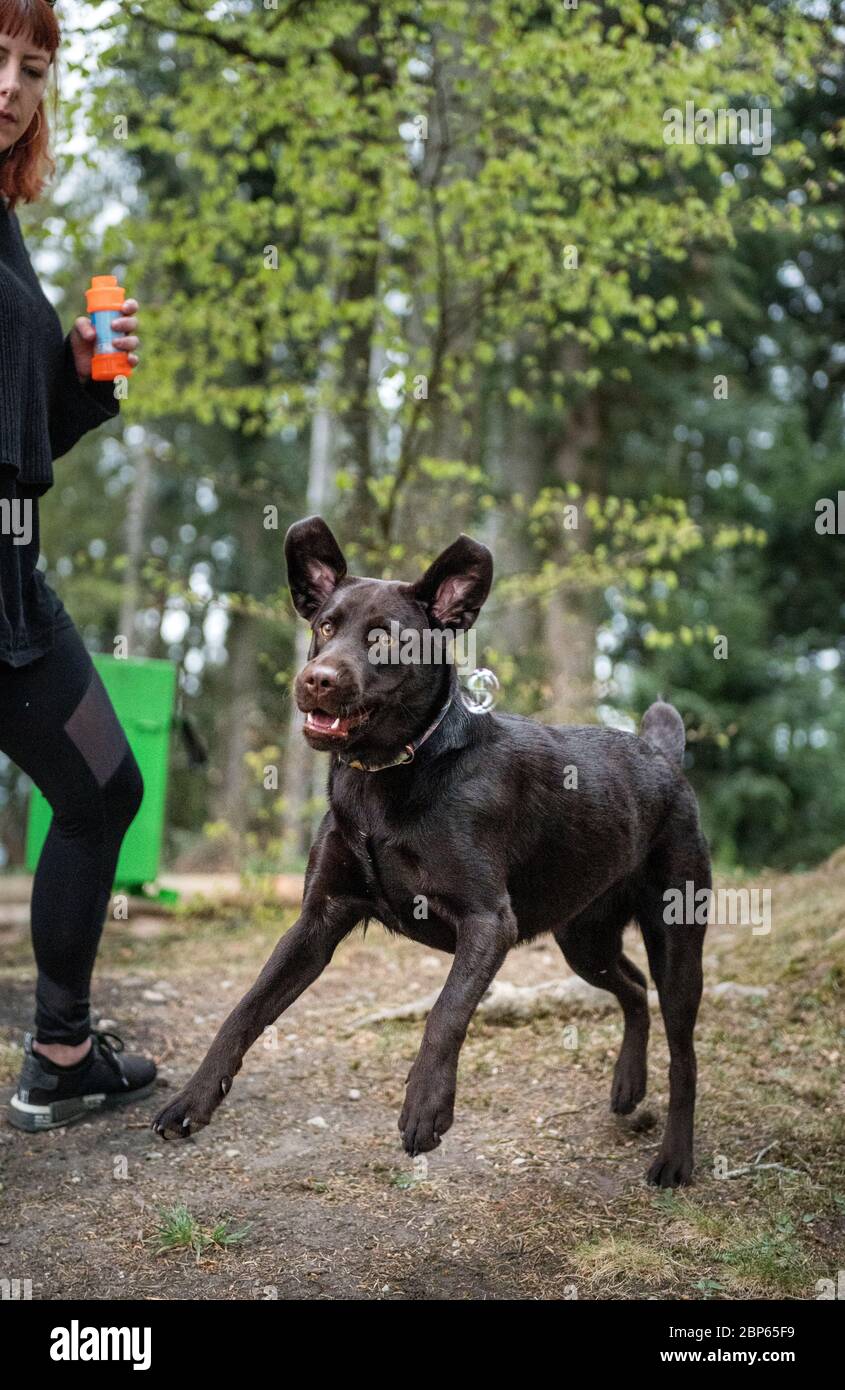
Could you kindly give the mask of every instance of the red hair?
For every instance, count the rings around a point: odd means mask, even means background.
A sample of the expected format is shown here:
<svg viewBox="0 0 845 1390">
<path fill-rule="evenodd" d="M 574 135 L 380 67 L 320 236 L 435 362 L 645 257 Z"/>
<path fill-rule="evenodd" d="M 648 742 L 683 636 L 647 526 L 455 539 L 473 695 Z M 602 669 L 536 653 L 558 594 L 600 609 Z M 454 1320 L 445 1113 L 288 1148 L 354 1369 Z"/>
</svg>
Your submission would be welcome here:
<svg viewBox="0 0 845 1390">
<path fill-rule="evenodd" d="M 0 154 L 0 194 L 5 195 L 12 211 L 18 201 L 33 202 L 41 195 L 47 178 L 55 172 L 55 162 L 49 152 L 50 127 L 45 108 L 46 103 L 43 97 L 28 128 L 10 150 Z M 47 0 L 0 0 L 0 34 L 15 36 L 24 34 L 35 46 L 51 53 L 54 78 L 50 104 L 55 117 L 58 105 L 58 87 L 55 55 L 61 40 L 60 29 L 53 9 Z"/>
</svg>

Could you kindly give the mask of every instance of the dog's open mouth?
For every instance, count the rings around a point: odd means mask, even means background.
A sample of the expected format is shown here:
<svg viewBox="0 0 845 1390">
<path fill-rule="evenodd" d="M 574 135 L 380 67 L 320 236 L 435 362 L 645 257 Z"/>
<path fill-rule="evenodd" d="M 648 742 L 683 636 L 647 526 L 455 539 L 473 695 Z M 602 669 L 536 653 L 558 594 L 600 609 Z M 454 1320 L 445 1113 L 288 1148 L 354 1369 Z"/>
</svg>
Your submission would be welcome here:
<svg viewBox="0 0 845 1390">
<path fill-rule="evenodd" d="M 333 715 L 318 708 L 307 712 L 304 727 L 304 732 L 318 735 L 324 737 L 342 739 L 348 737 L 349 733 L 369 719 L 369 711 L 365 710 L 356 711 L 346 715 Z"/>
</svg>

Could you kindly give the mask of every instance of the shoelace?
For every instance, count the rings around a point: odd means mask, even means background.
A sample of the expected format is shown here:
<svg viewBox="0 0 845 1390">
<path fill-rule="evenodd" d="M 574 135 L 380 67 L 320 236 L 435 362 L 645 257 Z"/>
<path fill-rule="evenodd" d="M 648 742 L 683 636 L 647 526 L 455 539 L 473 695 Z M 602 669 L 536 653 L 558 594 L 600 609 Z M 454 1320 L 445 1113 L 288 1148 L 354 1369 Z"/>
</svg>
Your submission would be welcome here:
<svg viewBox="0 0 845 1390">
<path fill-rule="evenodd" d="M 124 1051 L 124 1043 L 120 1035 L 112 1032 L 92 1030 L 92 1047 L 97 1046 L 100 1055 L 114 1070 L 125 1086 L 126 1080 L 122 1068 L 115 1054 Z"/>
</svg>

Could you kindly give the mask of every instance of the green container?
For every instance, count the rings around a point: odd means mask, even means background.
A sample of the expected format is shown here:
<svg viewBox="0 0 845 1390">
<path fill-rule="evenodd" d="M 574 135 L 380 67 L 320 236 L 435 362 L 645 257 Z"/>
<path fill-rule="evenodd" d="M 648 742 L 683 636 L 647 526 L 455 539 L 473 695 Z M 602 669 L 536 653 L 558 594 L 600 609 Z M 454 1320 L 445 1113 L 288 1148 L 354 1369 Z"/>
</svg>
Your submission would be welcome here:
<svg viewBox="0 0 845 1390">
<path fill-rule="evenodd" d="M 140 891 L 143 885 L 154 882 L 159 871 L 166 799 L 170 734 L 173 722 L 176 668 L 172 662 L 152 659 L 119 659 L 94 653 L 92 659 L 107 691 L 141 770 L 145 788 L 142 804 L 124 839 L 117 866 L 114 887 Z M 30 804 L 26 852 L 27 869 L 34 871 L 52 819 L 52 811 L 40 791 L 34 786 Z"/>
</svg>

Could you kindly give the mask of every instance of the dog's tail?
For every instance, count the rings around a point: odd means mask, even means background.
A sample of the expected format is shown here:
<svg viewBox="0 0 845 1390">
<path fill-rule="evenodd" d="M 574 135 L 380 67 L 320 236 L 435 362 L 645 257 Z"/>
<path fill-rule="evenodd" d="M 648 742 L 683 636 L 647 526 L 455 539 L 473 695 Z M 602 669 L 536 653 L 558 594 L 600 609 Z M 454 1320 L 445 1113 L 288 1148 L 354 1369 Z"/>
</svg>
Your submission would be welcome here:
<svg viewBox="0 0 845 1390">
<path fill-rule="evenodd" d="M 685 744 L 685 729 L 683 721 L 677 710 L 669 703 L 659 700 L 649 707 L 643 716 L 640 728 L 640 736 L 653 748 L 661 753 L 672 763 L 682 767 Z"/>
</svg>

